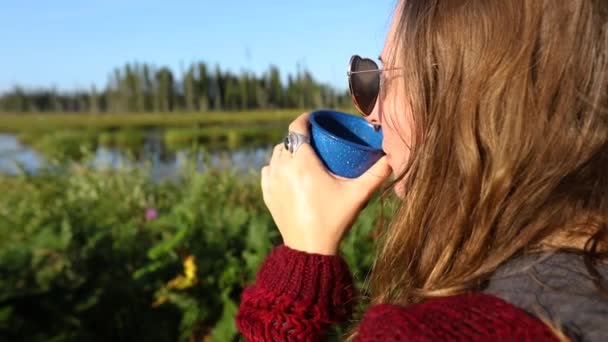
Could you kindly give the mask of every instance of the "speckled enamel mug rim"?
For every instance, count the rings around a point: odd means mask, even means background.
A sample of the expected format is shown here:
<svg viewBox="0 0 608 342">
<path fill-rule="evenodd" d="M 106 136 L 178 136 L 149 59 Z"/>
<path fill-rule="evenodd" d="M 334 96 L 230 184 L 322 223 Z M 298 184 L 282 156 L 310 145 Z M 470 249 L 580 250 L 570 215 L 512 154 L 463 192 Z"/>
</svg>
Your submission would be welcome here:
<svg viewBox="0 0 608 342">
<path fill-rule="evenodd" d="M 343 112 L 332 110 L 328 110 L 324 109 L 322 110 L 318 110 L 311 112 L 310 117 L 310 123 L 315 126 L 315 128 L 320 130 L 333 139 L 340 142 L 348 145 L 355 148 L 367 151 L 376 152 L 383 152 L 382 148 L 376 148 L 364 145 L 358 144 L 336 136 L 327 130 L 322 127 L 316 120 L 318 116 L 324 113 L 330 113 L 337 114 L 340 116 L 353 116 Z M 365 124 L 369 126 L 372 129 L 374 129 L 372 125 L 366 121 Z M 366 120 L 358 117 L 353 117 L 353 119 L 360 120 Z"/>
</svg>

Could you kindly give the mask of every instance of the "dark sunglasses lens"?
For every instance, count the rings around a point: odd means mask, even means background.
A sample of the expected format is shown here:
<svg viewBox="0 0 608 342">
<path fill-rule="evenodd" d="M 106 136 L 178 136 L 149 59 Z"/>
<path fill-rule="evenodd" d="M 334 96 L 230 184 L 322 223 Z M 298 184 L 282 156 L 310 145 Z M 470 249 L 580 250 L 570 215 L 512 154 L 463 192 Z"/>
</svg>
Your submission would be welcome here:
<svg viewBox="0 0 608 342">
<path fill-rule="evenodd" d="M 371 114 L 376 103 L 379 92 L 379 74 L 377 65 L 373 60 L 356 57 L 352 60 L 351 66 L 350 85 L 350 89 L 353 100 L 360 111 L 365 115 L 369 115 Z M 372 71 L 370 72 L 360 72 L 362 71 Z"/>
</svg>

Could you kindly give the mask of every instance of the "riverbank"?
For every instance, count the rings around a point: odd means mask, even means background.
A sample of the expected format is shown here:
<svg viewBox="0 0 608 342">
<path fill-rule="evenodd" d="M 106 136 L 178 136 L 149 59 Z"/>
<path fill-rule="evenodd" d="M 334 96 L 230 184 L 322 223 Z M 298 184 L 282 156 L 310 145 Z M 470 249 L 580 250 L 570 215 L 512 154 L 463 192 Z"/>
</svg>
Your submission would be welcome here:
<svg viewBox="0 0 608 342">
<path fill-rule="evenodd" d="M 0 133 L 14 136 L 19 144 L 35 150 L 46 157 L 80 159 L 85 151 L 94 151 L 101 147 L 121 150 L 140 155 L 151 135 L 155 135 L 155 141 L 160 140 L 165 148 L 172 151 L 181 150 L 196 145 L 211 149 L 235 150 L 239 149 L 266 148 L 275 144 L 283 138 L 290 122 L 304 110 L 289 110 L 188 113 L 164 113 L 74 114 L 59 113 L 19 114 L 0 114 Z"/>
<path fill-rule="evenodd" d="M 49 131 L 58 130 L 110 130 L 127 129 L 203 127 L 217 125 L 243 126 L 289 122 L 306 110 L 291 109 L 286 110 L 243 111 L 227 112 L 179 113 L 128 113 L 106 114 L 45 113 L 35 114 L 24 113 L 14 114 L 0 114 L 0 132 L 12 133 Z"/>
</svg>

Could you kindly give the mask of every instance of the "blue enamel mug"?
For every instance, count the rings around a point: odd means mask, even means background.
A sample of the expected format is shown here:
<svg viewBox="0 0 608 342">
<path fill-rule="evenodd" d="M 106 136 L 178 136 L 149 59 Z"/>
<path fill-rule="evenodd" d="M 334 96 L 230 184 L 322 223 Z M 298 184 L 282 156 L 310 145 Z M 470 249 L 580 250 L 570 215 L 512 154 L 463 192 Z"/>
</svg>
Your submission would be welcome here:
<svg viewBox="0 0 608 342">
<path fill-rule="evenodd" d="M 357 178 L 378 161 L 384 154 L 382 147 L 382 130 L 376 130 L 373 125 L 368 122 L 362 117 L 333 110 L 318 110 L 311 113 L 309 119 L 311 135 L 310 140 L 311 145 L 327 169 L 336 175 L 348 178 Z"/>
</svg>

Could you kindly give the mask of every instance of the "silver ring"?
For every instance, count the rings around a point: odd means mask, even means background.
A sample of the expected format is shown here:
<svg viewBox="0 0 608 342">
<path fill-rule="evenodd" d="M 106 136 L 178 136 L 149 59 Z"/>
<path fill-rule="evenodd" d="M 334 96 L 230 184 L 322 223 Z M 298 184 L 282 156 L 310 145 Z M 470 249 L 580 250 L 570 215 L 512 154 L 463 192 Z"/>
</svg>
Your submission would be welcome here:
<svg viewBox="0 0 608 342">
<path fill-rule="evenodd" d="M 299 133 L 293 132 L 288 132 L 287 136 L 285 137 L 283 142 L 285 149 L 289 151 L 292 155 L 293 156 L 299 147 L 304 143 L 310 143 L 310 139 L 309 137 Z"/>
</svg>

